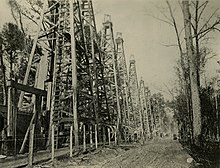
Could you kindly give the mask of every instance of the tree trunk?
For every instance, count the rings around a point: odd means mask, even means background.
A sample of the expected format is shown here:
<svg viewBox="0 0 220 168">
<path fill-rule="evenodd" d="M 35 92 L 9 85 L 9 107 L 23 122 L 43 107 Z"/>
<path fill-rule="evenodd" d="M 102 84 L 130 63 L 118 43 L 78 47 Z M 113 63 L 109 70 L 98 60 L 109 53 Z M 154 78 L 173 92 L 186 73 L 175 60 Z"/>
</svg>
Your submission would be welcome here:
<svg viewBox="0 0 220 168">
<path fill-rule="evenodd" d="M 191 95 L 192 101 L 193 119 L 193 131 L 194 135 L 193 136 L 196 144 L 198 144 L 198 138 L 201 132 L 201 108 L 199 94 L 199 89 L 197 79 L 198 79 L 197 76 L 196 63 L 197 59 L 196 56 L 193 51 L 193 45 L 191 29 L 191 22 L 190 24 L 191 18 L 189 8 L 189 1 L 184 1 L 182 2 L 183 6 L 184 25 L 185 27 L 185 35 L 186 43 L 187 55 L 189 58 L 190 75 L 190 79 Z"/>
<path fill-rule="evenodd" d="M 6 83 L 6 75 L 5 68 L 3 60 L 3 51 L 1 43 L 0 46 L 0 67 L 2 71 L 3 79 L 3 86 L 2 84 L 3 88 L 3 105 L 6 105 L 7 99 L 7 92 L 6 88 L 7 90 Z"/>
</svg>

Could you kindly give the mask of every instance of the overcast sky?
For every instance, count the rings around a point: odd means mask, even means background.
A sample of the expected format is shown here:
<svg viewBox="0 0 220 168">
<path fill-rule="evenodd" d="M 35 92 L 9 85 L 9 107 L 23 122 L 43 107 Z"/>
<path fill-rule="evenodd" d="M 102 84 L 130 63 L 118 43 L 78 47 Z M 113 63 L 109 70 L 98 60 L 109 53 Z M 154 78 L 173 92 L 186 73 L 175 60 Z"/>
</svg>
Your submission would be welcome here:
<svg viewBox="0 0 220 168">
<path fill-rule="evenodd" d="M 165 10 L 166 4 L 164 0 L 152 0 L 154 1 L 146 0 L 93 0 L 93 4 L 96 17 L 98 31 L 101 29 L 104 16 L 104 14 L 110 14 L 113 23 L 114 33 L 119 32 L 123 33 L 124 42 L 127 61 L 129 60 L 131 54 L 134 54 L 136 60 L 137 68 L 138 78 L 143 77 L 144 81 L 150 88 L 154 92 L 161 90 L 167 91 L 165 85 L 171 88 L 175 82 L 176 78 L 174 67 L 178 58 L 179 58 L 178 48 L 174 47 L 165 47 L 164 44 L 176 44 L 176 41 L 173 27 L 152 17 L 153 16 L 160 18 L 163 18 L 163 16 L 156 6 L 159 6 L 161 10 Z M 220 59 L 220 33 L 215 33 L 215 38 L 212 42 L 212 47 L 218 56 L 209 62 L 207 66 L 207 73 L 208 78 L 215 75 L 217 65 L 216 60 Z M 7 0 L 1 0 L 0 13 L 0 25 L 11 20 L 10 11 L 7 5 Z M 175 9 L 175 16 L 180 23 L 180 28 L 183 23 L 181 9 L 176 2 L 172 1 L 171 4 Z M 220 0 L 213 0 L 208 8 L 210 11 L 220 7 Z M 164 95 L 167 97 L 170 95 Z"/>
</svg>

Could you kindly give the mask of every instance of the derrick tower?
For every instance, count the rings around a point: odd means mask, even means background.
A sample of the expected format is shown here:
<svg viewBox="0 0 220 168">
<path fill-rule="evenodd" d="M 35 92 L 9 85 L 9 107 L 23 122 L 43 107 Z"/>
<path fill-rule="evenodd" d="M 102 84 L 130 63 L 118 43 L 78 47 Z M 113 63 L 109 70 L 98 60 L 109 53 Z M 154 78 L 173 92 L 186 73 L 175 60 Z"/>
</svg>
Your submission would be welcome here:
<svg viewBox="0 0 220 168">
<path fill-rule="evenodd" d="M 104 70 L 104 74 L 107 85 L 106 84 L 107 97 L 109 104 L 109 112 L 111 116 L 111 121 L 117 125 L 117 131 L 119 137 L 119 131 L 121 128 L 121 112 L 120 101 L 122 98 L 120 94 L 119 96 L 118 79 L 117 73 L 118 71 L 117 58 L 113 29 L 113 25 L 111 21 L 111 16 L 106 14 L 104 18 L 103 27 L 101 41 L 101 45 L 104 55 L 103 54 Z"/>
<path fill-rule="evenodd" d="M 149 125 L 149 130 L 148 134 L 149 132 L 151 137 L 152 135 L 152 133 L 154 129 L 154 125 L 153 118 L 152 110 L 151 97 L 151 93 L 148 87 L 145 87 L 145 92 L 147 104 L 148 121 Z"/>
<path fill-rule="evenodd" d="M 107 97 L 105 87 L 103 62 L 101 58 L 102 54 L 99 45 L 99 38 L 97 34 L 94 14 L 91 0 L 49 0 L 44 2 L 38 26 L 37 34 L 34 40 L 25 77 L 23 84 L 43 89 L 47 91 L 47 96 L 45 101 L 40 100 L 41 111 L 45 111 L 44 115 L 48 117 L 49 122 L 44 127 L 48 138 L 47 145 L 51 145 L 59 148 L 60 133 L 69 130 L 71 140 L 72 136 L 71 132 L 74 129 L 75 146 L 80 144 L 78 135 L 83 128 L 77 124 L 80 122 L 88 124 L 93 123 L 103 123 L 110 120 Z M 27 109 L 34 103 L 35 96 L 22 92 L 19 101 L 18 105 L 20 109 Z M 43 113 L 31 110 L 30 113 L 34 113 L 33 118 L 37 118 Z M 40 45 L 41 54 L 35 54 Z M 37 121 L 31 120 L 30 126 Z M 35 69 L 34 73 L 31 71 Z"/>
<path fill-rule="evenodd" d="M 131 125 L 130 124 L 131 117 L 130 114 L 132 110 L 132 103 L 131 101 L 129 88 L 128 81 L 128 75 L 126 61 L 124 49 L 124 41 L 122 37 L 122 33 L 118 32 L 117 31 L 116 40 L 116 44 L 117 58 L 118 74 L 117 72 L 118 77 L 118 81 L 119 91 L 122 101 L 121 99 L 120 103 L 122 114 L 122 119 L 123 125 L 127 126 Z"/>
<path fill-rule="evenodd" d="M 133 109 L 133 117 L 134 119 L 132 123 L 134 128 L 136 129 L 140 129 L 142 128 L 141 124 L 142 124 L 141 114 L 139 92 L 138 82 L 136 68 L 136 63 L 134 59 L 134 57 L 132 54 L 129 67 L 129 86 L 132 103 Z"/>
<path fill-rule="evenodd" d="M 140 88 L 139 94 L 140 92 L 140 103 L 142 112 L 142 116 L 143 126 L 144 134 L 146 137 L 149 136 L 151 131 L 150 130 L 150 117 L 149 119 L 150 115 L 149 112 L 147 92 L 144 81 L 141 78 L 140 82 L 140 86 L 139 90 Z"/>
</svg>

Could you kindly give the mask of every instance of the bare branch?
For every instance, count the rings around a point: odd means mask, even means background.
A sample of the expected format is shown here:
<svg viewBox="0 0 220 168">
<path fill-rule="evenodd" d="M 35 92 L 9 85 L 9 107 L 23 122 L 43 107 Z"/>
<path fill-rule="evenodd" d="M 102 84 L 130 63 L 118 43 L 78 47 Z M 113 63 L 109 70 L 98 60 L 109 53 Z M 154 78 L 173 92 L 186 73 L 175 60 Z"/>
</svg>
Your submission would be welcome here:
<svg viewBox="0 0 220 168">
<path fill-rule="evenodd" d="M 219 29 L 215 27 L 212 29 L 219 31 L 220 33 L 220 29 Z"/>
<path fill-rule="evenodd" d="M 212 56 L 206 58 L 206 61 L 213 58 L 217 56 L 217 54 L 213 54 Z"/>
<path fill-rule="evenodd" d="M 216 29 L 218 30 L 218 28 L 214 27 L 220 24 L 220 20 L 216 20 L 214 24 L 213 22 L 213 25 L 204 30 L 199 32 L 197 35 L 198 37 L 199 35 L 199 39 L 200 39 L 210 32 L 211 30 Z"/>
<path fill-rule="evenodd" d="M 162 43 L 160 44 L 166 47 L 178 47 L 178 44 L 162 44 Z"/>
<path fill-rule="evenodd" d="M 169 1 L 166 1 L 167 4 L 169 9 L 170 15 L 172 19 L 175 31 L 177 38 L 177 40 L 179 48 L 181 60 L 182 60 L 184 59 L 182 57 L 183 53 L 182 48 L 180 40 L 180 38 L 178 30 L 176 23 L 176 21 L 173 15 L 172 9 L 170 4 Z M 182 61 L 182 65 L 183 65 L 183 61 Z"/>
<path fill-rule="evenodd" d="M 163 83 L 164 85 L 167 89 L 170 95 L 171 95 L 174 101 L 175 97 L 173 91 L 170 89 L 169 88 L 165 83 Z"/>
<path fill-rule="evenodd" d="M 218 7 L 211 15 L 204 25 L 203 25 L 199 31 L 199 34 L 202 32 L 205 27 L 206 26 L 207 26 L 210 21 L 219 9 Z"/>
<path fill-rule="evenodd" d="M 198 19 L 198 23 L 200 19 L 202 15 L 202 14 L 204 11 L 208 3 L 208 1 L 205 2 L 201 5 L 198 7 L 198 11 L 201 7 L 202 8 L 201 12 L 199 14 Z"/>
<path fill-rule="evenodd" d="M 166 23 L 172 26 L 174 26 L 173 23 L 163 19 L 156 17 L 152 15 L 148 14 L 148 16 L 150 16 L 156 19 Z"/>
<path fill-rule="evenodd" d="M 28 19 L 29 19 L 37 25 L 39 24 L 34 20 L 34 19 L 29 16 L 24 12 L 22 12 L 22 15 L 26 17 Z"/>
</svg>

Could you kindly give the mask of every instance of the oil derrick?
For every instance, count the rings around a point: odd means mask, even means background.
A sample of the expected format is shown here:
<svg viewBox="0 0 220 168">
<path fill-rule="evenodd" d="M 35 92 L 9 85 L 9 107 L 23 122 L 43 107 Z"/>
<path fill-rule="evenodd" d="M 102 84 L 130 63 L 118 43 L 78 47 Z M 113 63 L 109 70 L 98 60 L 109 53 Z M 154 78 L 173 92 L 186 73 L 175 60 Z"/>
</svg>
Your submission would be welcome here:
<svg viewBox="0 0 220 168">
<path fill-rule="evenodd" d="M 32 48 L 23 84 L 26 85 L 30 85 L 29 81 L 34 81 L 33 86 L 38 88 L 39 86 L 43 89 L 47 90 L 47 97 L 46 104 L 44 108 L 44 114 L 41 114 L 41 110 L 32 112 L 34 113 L 29 127 L 35 123 L 37 118 L 43 115 L 46 119 L 44 127 L 45 137 L 47 141 L 47 145 L 52 144 L 52 153 L 54 153 L 54 145 L 58 148 L 60 140 L 59 134 L 65 131 L 67 123 L 73 123 L 73 117 L 76 116 L 76 110 L 72 108 L 76 105 L 76 77 L 74 73 L 75 68 L 72 68 L 75 63 L 75 59 L 76 55 L 75 46 L 74 31 L 73 26 L 70 26 L 71 19 L 74 11 L 69 9 L 73 5 L 66 0 L 59 1 L 49 0 L 44 2 L 44 6 L 42 10 L 35 39 Z M 18 106 L 24 109 L 24 103 L 27 95 L 22 91 L 20 97 Z M 38 57 L 38 61 L 35 62 L 37 46 L 41 46 L 42 51 L 42 55 Z M 20 152 L 23 152 L 29 130 L 28 127 Z M 31 71 L 33 67 L 39 67 L 36 71 L 37 73 L 31 76 Z M 74 128 L 77 129 L 77 119 L 74 118 Z M 69 31 L 73 32 L 73 39 L 70 35 Z M 34 97 L 32 95 L 32 103 Z"/>
<path fill-rule="evenodd" d="M 148 119 L 149 125 L 149 132 L 151 137 L 152 135 L 152 133 L 154 129 L 153 115 L 152 117 L 153 114 L 152 113 L 151 98 L 150 100 L 151 96 L 151 93 L 148 87 L 145 87 L 145 92 L 147 104 Z"/>
<path fill-rule="evenodd" d="M 122 33 L 119 33 L 118 31 L 116 38 L 116 42 L 117 60 L 117 65 L 118 69 L 117 75 L 119 90 L 121 100 L 120 101 L 120 105 L 122 114 L 122 123 L 125 124 L 129 125 L 129 119 L 128 115 L 130 110 L 129 108 L 128 99 L 128 79 L 127 70 L 126 61 L 124 53 L 124 49 L 123 42 L 124 42 L 122 37 Z"/>
<path fill-rule="evenodd" d="M 150 136 L 150 124 L 149 119 L 150 115 L 149 114 L 148 102 L 147 98 L 148 100 L 145 84 L 144 82 L 141 78 L 140 83 L 139 93 L 140 95 L 140 102 L 142 113 L 142 115 L 143 127 L 145 139 L 146 138 Z"/>
<path fill-rule="evenodd" d="M 120 96 L 121 99 L 120 104 L 122 116 L 122 122 L 124 130 L 125 137 L 124 138 L 131 132 L 130 128 L 130 124 L 131 116 L 130 116 L 132 109 L 132 102 L 131 102 L 129 89 L 128 82 L 128 77 L 126 61 L 124 50 L 124 41 L 122 37 L 122 33 L 120 33 L 118 32 L 116 36 L 116 42 L 117 60 L 118 71 L 117 73 L 118 83 Z"/>
<path fill-rule="evenodd" d="M 47 91 L 46 116 L 49 116 L 50 121 L 49 128 L 47 131 L 48 140 L 47 145 L 52 145 L 52 150 L 61 146 L 65 141 L 66 137 L 70 136 L 70 147 L 72 147 L 71 141 L 72 135 L 71 133 L 74 127 L 75 146 L 80 144 L 78 135 L 81 128 L 78 126 L 78 122 L 93 123 L 103 122 L 109 119 L 106 95 L 104 86 L 103 69 L 97 35 L 94 15 L 91 1 L 87 0 L 48 0 L 44 5 L 36 38 L 34 42 L 24 82 L 26 85 L 30 75 L 30 71 L 34 63 L 33 60 L 37 44 L 41 45 L 43 54 L 37 62 L 39 66 L 38 73 L 35 83 L 41 82 Z M 23 105 L 24 95 L 21 94 L 20 104 Z M 69 131 L 71 135 L 64 135 Z"/>
<path fill-rule="evenodd" d="M 103 26 L 101 42 L 101 46 L 104 53 L 103 58 L 104 63 L 105 77 L 107 85 L 106 86 L 107 96 L 109 104 L 109 109 L 111 117 L 111 121 L 117 125 L 117 133 L 120 140 L 121 120 L 121 114 L 120 101 L 118 84 L 117 73 L 118 72 L 117 67 L 118 69 L 117 63 L 116 50 L 114 38 L 113 29 L 113 24 L 112 24 L 110 15 L 105 15 Z"/>
<path fill-rule="evenodd" d="M 143 130 L 142 114 L 140 107 L 140 102 L 139 91 L 137 75 L 136 68 L 136 64 L 134 58 L 134 56 L 132 56 L 130 61 L 129 70 L 129 84 L 131 97 L 133 109 L 133 114 L 134 120 L 132 124 L 138 134 L 141 135 L 143 134 Z"/>
<path fill-rule="evenodd" d="M 82 27 L 82 35 L 83 39 L 80 40 L 84 43 L 85 65 L 84 71 L 88 73 L 88 77 L 87 78 L 83 78 L 82 74 L 78 73 L 79 75 L 82 79 L 82 85 L 84 82 L 84 89 L 82 87 L 82 93 L 83 95 L 83 90 L 88 87 L 87 86 L 91 87 L 89 91 L 87 91 L 92 97 L 92 102 L 88 103 L 87 106 L 88 114 L 91 110 L 89 106 L 93 103 L 92 107 L 94 116 L 92 117 L 94 118 L 96 123 L 101 122 L 103 122 L 110 121 L 106 93 L 105 89 L 104 76 L 104 71 L 102 59 L 101 60 L 102 55 L 100 46 L 99 42 L 99 38 L 97 33 L 95 19 L 93 11 L 92 1 L 90 0 L 82 0 L 81 3 L 80 7 L 81 17 L 81 23 L 79 23 Z M 81 102 L 87 102 L 88 98 L 84 98 L 86 99 L 78 100 Z M 80 58 L 82 58 L 82 56 L 80 56 L 78 60 L 79 60 L 79 64 L 81 62 Z M 89 85 L 85 82 L 89 81 Z M 83 108 L 83 111 L 85 111 L 85 108 Z M 85 93 L 84 97 L 87 96 Z M 84 95 L 80 96 L 78 97 L 83 97 L 83 96 Z M 84 117 L 88 116 L 90 115 L 87 115 Z M 81 87 L 81 82 L 80 85 Z"/>
</svg>

